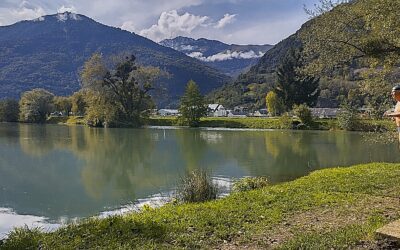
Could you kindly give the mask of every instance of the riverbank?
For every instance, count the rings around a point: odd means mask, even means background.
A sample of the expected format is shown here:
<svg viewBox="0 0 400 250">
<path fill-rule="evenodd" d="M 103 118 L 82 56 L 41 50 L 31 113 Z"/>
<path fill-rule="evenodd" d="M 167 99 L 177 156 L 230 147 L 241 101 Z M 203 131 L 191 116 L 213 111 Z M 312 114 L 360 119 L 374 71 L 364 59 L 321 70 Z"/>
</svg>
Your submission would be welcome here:
<svg viewBox="0 0 400 250">
<path fill-rule="evenodd" d="M 282 120 L 279 118 L 259 118 L 255 117 L 235 118 L 226 118 L 208 117 L 206 118 L 202 118 L 200 122 L 200 127 L 235 128 L 264 129 L 287 129 L 287 124 L 282 124 Z M 393 121 L 389 120 L 360 119 L 353 131 L 363 131 L 367 132 L 378 131 L 395 131 L 395 125 Z M 320 130 L 340 130 L 336 119 L 316 119 L 310 127 L 301 129 Z M 149 119 L 148 125 L 155 126 L 175 126 L 179 125 L 178 119 L 174 117 L 159 117 Z M 291 121 L 294 125 L 299 123 L 295 118 Z"/>
<path fill-rule="evenodd" d="M 240 118 L 208 117 L 206 118 L 202 118 L 200 122 L 200 127 L 223 128 L 235 128 L 258 129 L 288 129 L 286 124 L 282 124 L 282 120 L 279 118 L 264 118 L 250 117 Z M 373 132 L 391 131 L 395 131 L 395 125 L 393 121 L 389 120 L 360 119 L 353 131 Z M 316 119 L 312 125 L 308 127 L 303 127 L 300 129 L 313 130 L 340 130 L 336 119 Z M 83 117 L 69 116 L 71 117 L 49 117 L 48 123 L 55 124 L 78 125 L 82 125 L 86 123 Z M 151 117 L 146 125 L 153 126 L 179 126 L 179 120 L 175 117 Z M 300 123 L 293 118 L 292 122 L 294 125 Z"/>
<path fill-rule="evenodd" d="M 124 249 L 141 248 L 145 249 L 182 248 L 241 248 L 245 247 L 260 248 L 276 247 L 283 249 L 311 248 L 316 249 L 344 248 L 359 247 L 373 248 L 379 244 L 374 238 L 374 231 L 385 223 L 400 218 L 400 182 L 400 164 L 373 163 L 345 168 L 338 168 L 316 171 L 305 177 L 289 182 L 254 191 L 232 194 L 225 198 L 211 202 L 179 205 L 170 204 L 157 209 L 145 208 L 142 212 L 101 219 L 90 219 L 76 224 L 72 224 L 51 233 L 44 233 L 37 230 L 18 229 L 12 233 L 7 241 L 0 245 L 0 249 L 24 249 L 28 248 L 59 249 L 85 249 L 89 248 Z"/>
</svg>

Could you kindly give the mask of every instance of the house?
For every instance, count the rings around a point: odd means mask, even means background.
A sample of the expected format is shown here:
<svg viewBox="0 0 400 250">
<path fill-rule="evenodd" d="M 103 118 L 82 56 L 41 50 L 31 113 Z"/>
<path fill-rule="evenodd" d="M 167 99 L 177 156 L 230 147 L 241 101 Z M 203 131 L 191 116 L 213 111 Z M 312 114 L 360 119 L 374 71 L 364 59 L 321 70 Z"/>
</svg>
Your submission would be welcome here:
<svg viewBox="0 0 400 250">
<path fill-rule="evenodd" d="M 337 108 L 310 108 L 312 115 L 319 118 L 335 118 L 337 115 L 339 111 L 339 109 Z"/>
<path fill-rule="evenodd" d="M 179 115 L 179 111 L 175 109 L 162 109 L 158 110 L 158 115 L 163 116 L 177 116 Z"/>
<path fill-rule="evenodd" d="M 267 117 L 268 115 L 268 113 L 267 109 L 262 109 L 255 111 L 254 114 L 255 117 Z"/>
<path fill-rule="evenodd" d="M 218 104 L 209 104 L 208 107 L 208 116 L 215 117 L 226 117 L 227 115 L 227 110 L 222 105 Z"/>
<path fill-rule="evenodd" d="M 235 116 L 247 116 L 249 113 L 249 109 L 247 107 L 243 106 L 237 106 L 235 107 L 234 108 L 232 114 Z"/>
</svg>

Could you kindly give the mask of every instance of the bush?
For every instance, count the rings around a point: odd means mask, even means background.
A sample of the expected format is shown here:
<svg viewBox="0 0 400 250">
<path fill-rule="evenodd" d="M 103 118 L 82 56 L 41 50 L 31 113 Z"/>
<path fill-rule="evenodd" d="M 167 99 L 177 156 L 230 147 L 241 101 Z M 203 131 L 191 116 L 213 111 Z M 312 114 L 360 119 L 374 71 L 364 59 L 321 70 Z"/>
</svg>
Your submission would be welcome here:
<svg viewBox="0 0 400 250">
<path fill-rule="evenodd" d="M 186 174 L 186 176 L 182 178 L 180 184 L 178 185 L 176 197 L 179 201 L 188 203 L 191 202 L 202 202 L 212 200 L 217 198 L 218 190 L 218 186 L 212 182 L 211 176 L 204 170 L 197 170 Z"/>
<path fill-rule="evenodd" d="M 340 108 L 342 108 L 340 112 L 337 117 L 337 121 L 339 128 L 346 130 L 350 130 L 348 131 L 354 130 L 358 127 L 359 123 L 358 122 L 358 115 L 357 110 L 356 110 L 352 108 L 347 105 L 345 105 Z"/>
<path fill-rule="evenodd" d="M 0 249 L 41 249 L 40 245 L 40 241 L 42 234 L 39 228 L 36 228 L 30 229 L 26 226 L 24 227 L 14 229 L 10 234 L 9 234 L 7 239 L 3 240 L 3 242 L 0 241 Z M 6 246 L 2 246 L 2 242 L 4 245 Z"/>
<path fill-rule="evenodd" d="M 5 100 L 0 100 L 0 122 L 17 122 L 19 117 L 19 105 L 18 101 L 11 99 L 3 99 Z"/>
<path fill-rule="evenodd" d="M 295 105 L 293 109 L 294 115 L 298 117 L 302 123 L 308 126 L 312 125 L 313 123 L 313 119 L 311 111 L 308 106 L 304 104 L 299 104 L 301 105 Z"/>
<path fill-rule="evenodd" d="M 268 182 L 267 177 L 266 177 L 260 176 L 262 177 L 246 177 L 241 179 L 234 182 L 232 190 L 234 192 L 240 192 L 252 190 L 262 188 L 268 186 L 269 183 Z"/>
<path fill-rule="evenodd" d="M 288 113 L 283 114 L 279 119 L 280 127 L 282 129 L 292 129 L 293 127 L 293 122 L 291 117 L 290 117 Z"/>
</svg>

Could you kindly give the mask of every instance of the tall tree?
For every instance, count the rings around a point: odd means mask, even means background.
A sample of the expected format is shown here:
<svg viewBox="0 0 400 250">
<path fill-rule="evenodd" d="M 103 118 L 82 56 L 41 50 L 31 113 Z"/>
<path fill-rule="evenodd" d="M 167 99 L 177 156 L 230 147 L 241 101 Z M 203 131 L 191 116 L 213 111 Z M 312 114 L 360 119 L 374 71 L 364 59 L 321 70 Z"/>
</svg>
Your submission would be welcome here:
<svg viewBox="0 0 400 250">
<path fill-rule="evenodd" d="M 149 67 L 144 67 L 136 64 L 136 58 L 133 56 L 127 57 L 121 62 L 116 65 L 114 69 L 109 70 L 100 54 L 94 54 L 90 60 L 84 64 L 84 68 L 81 75 L 82 79 L 83 87 L 89 89 L 96 97 L 90 102 L 89 109 L 94 105 L 103 106 L 100 108 L 92 108 L 92 114 L 98 113 L 98 119 L 100 123 L 104 118 L 104 111 L 109 114 L 113 114 L 107 117 L 113 117 L 114 121 L 111 121 L 117 126 L 132 126 L 137 127 L 142 125 L 144 121 L 148 116 L 148 111 L 155 106 L 149 93 L 153 88 L 153 84 L 157 78 L 161 75 L 159 68 Z M 93 112 L 98 109 L 100 112 Z"/>
<path fill-rule="evenodd" d="M 54 99 L 54 103 L 55 109 L 56 111 L 61 112 L 65 115 L 69 116 L 70 111 L 71 113 L 72 106 L 72 102 L 70 97 L 56 96 Z"/>
<path fill-rule="evenodd" d="M 42 89 L 34 89 L 23 93 L 19 103 L 20 109 L 20 120 L 24 122 L 35 123 L 42 123 L 46 121 L 48 115 L 53 111 L 54 107 L 53 101 L 54 95 L 46 90 Z"/>
<path fill-rule="evenodd" d="M 72 105 L 71 110 L 74 115 L 81 116 L 85 114 L 86 113 L 86 109 L 88 105 L 87 100 L 87 91 L 83 90 L 79 90 L 81 91 L 76 92 L 70 97 L 71 99 Z"/>
<path fill-rule="evenodd" d="M 5 100 L 0 100 L 0 122 L 14 122 L 18 121 L 19 113 L 19 105 L 17 100 L 11 99 L 3 99 Z"/>
<path fill-rule="evenodd" d="M 277 79 L 276 86 L 274 91 L 277 95 L 282 101 L 286 109 L 291 109 L 295 104 L 299 105 L 304 103 L 310 106 L 314 106 L 318 98 L 320 92 L 319 88 L 319 79 L 312 76 L 306 75 L 300 71 L 303 66 L 303 62 L 300 50 L 290 49 L 280 65 L 277 69 Z"/>
<path fill-rule="evenodd" d="M 303 42 L 305 55 L 309 63 L 306 68 L 307 72 L 318 74 L 325 72 L 329 74 L 339 68 L 343 69 L 348 66 L 369 69 L 361 71 L 359 75 L 362 93 L 365 97 L 366 103 L 373 109 L 375 116 L 380 117 L 387 108 L 392 105 L 390 95 L 391 86 L 399 81 L 398 68 L 400 60 L 400 1 L 386 0 L 320 0 L 320 4 L 312 13 L 315 18 L 300 35 Z"/>
<path fill-rule="evenodd" d="M 192 79 L 188 83 L 184 94 L 181 98 L 179 110 L 182 119 L 184 123 L 192 127 L 198 127 L 200 120 L 200 118 L 206 115 L 208 107 L 205 103 L 204 98 L 199 89 L 196 83 Z"/>
<path fill-rule="evenodd" d="M 274 91 L 269 91 L 266 97 L 266 103 L 267 109 L 269 113 L 271 116 L 275 116 L 281 113 L 282 111 L 282 105 L 281 101 L 277 95 Z"/>
</svg>

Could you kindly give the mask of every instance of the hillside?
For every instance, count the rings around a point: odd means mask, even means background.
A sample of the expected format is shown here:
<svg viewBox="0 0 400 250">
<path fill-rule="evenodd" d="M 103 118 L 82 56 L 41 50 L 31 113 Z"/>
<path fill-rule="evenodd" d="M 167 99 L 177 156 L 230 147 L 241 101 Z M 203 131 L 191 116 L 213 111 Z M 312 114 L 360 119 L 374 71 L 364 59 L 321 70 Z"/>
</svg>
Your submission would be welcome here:
<svg viewBox="0 0 400 250">
<path fill-rule="evenodd" d="M 156 100 L 163 106 L 176 102 L 183 91 L 186 83 L 191 79 L 195 80 L 199 85 L 202 92 L 206 93 L 228 82 L 230 78 L 214 69 L 203 64 L 199 61 L 184 54 L 158 44 L 150 40 L 130 32 L 101 24 L 85 16 L 66 12 L 61 14 L 44 16 L 32 21 L 22 21 L 12 25 L 0 27 L 0 98 L 7 97 L 19 98 L 21 92 L 35 88 L 44 88 L 58 95 L 68 95 L 79 89 L 79 73 L 83 64 L 95 51 L 106 55 L 128 53 L 135 54 L 139 62 L 145 65 L 157 66 L 171 73 L 172 77 L 159 84 L 165 89 L 164 100 Z"/>
<path fill-rule="evenodd" d="M 172 48 L 189 56 L 200 60 L 207 64 L 207 65 L 217 69 L 226 74 L 235 77 L 244 72 L 257 63 L 259 59 L 266 52 L 274 46 L 270 45 L 237 45 L 233 44 L 229 45 L 215 40 L 210 40 L 202 38 L 198 39 L 194 39 L 185 37 L 177 37 L 173 39 L 167 39 L 160 42 L 161 45 Z"/>
<path fill-rule="evenodd" d="M 264 98 L 266 94 L 273 86 L 275 79 L 275 69 L 291 47 L 298 47 L 302 45 L 299 37 L 299 33 L 304 26 L 294 34 L 283 40 L 266 52 L 259 60 L 259 61 L 246 72 L 239 75 L 235 81 L 224 86 L 214 91 L 208 95 L 208 98 L 214 102 L 223 104 L 228 107 L 235 107 L 233 106 L 244 104 L 252 108 L 259 108 L 264 106 Z"/>
</svg>

